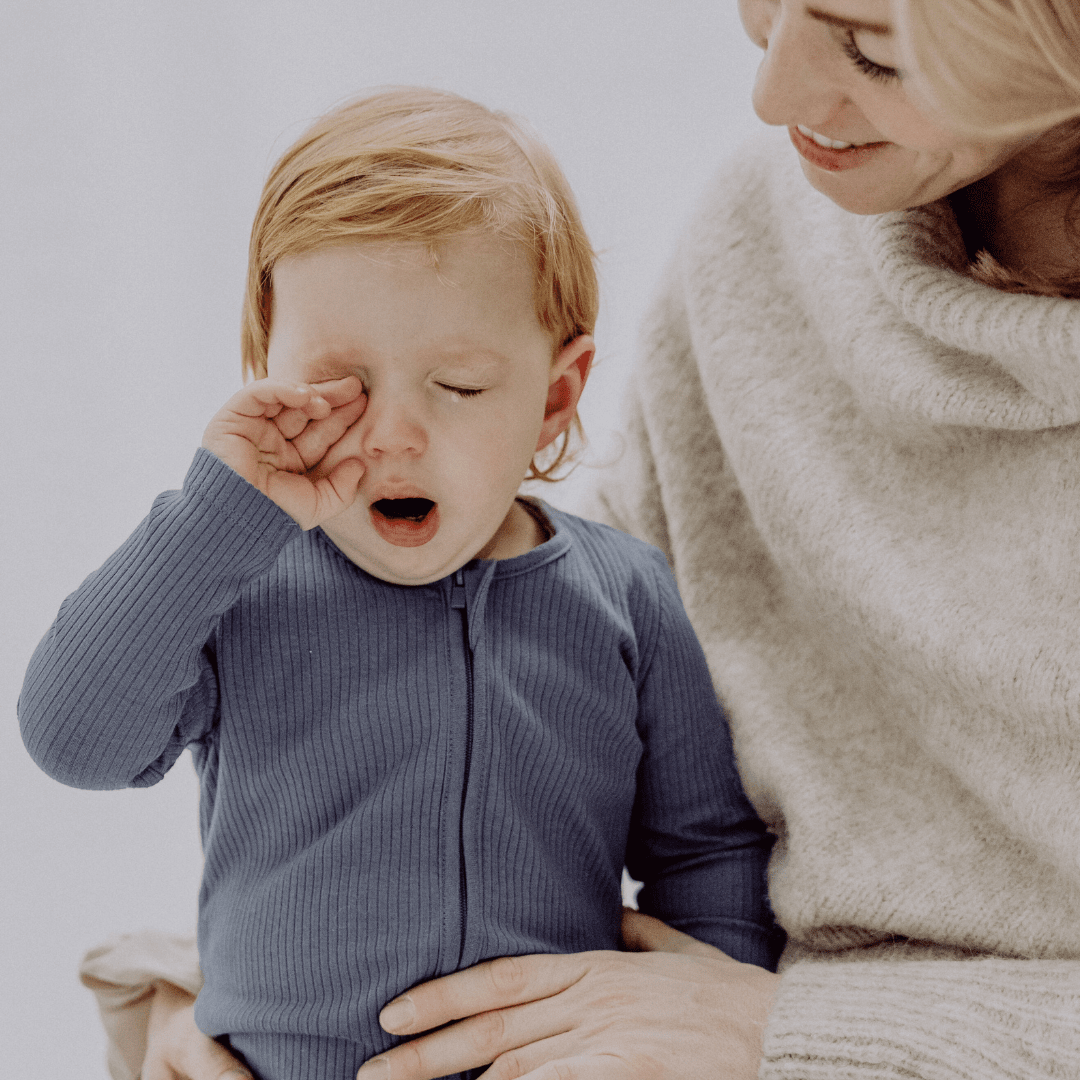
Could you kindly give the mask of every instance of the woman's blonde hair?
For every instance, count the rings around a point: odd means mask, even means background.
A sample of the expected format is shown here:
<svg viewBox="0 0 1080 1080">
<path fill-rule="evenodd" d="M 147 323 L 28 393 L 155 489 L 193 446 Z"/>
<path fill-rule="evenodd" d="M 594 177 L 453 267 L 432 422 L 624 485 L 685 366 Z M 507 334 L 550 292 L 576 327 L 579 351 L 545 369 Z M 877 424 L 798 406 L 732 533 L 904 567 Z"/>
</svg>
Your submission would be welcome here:
<svg viewBox="0 0 1080 1080">
<path fill-rule="evenodd" d="M 486 229 L 524 245 L 534 264 L 536 314 L 541 325 L 552 334 L 553 352 L 578 336 L 594 332 L 600 298 L 593 253 L 568 183 L 550 151 L 522 123 L 452 93 L 409 87 L 378 90 L 342 105 L 317 120 L 277 162 L 265 184 L 252 229 L 241 334 L 243 371 L 257 378 L 265 377 L 273 301 L 273 268 L 279 259 L 345 240 L 413 241 L 432 245 L 473 229 Z M 549 479 L 569 455 L 569 428 L 543 469 L 532 463 L 529 478 Z M 582 436 L 576 415 L 571 430 Z"/>
<path fill-rule="evenodd" d="M 1005 138 L 1035 134 L 1080 116 L 1080 4 L 1075 0 L 899 0 L 898 9 L 900 34 L 920 88 L 953 125 L 978 137 Z"/>
</svg>

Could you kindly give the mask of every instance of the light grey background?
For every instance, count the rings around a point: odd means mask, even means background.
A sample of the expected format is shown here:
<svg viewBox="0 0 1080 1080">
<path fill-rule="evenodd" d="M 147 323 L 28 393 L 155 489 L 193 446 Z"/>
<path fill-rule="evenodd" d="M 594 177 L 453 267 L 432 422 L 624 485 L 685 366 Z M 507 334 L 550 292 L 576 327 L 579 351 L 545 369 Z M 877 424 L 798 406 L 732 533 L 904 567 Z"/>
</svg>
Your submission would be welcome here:
<svg viewBox="0 0 1080 1080">
<path fill-rule="evenodd" d="M 77 984 L 75 968 L 83 949 L 118 932 L 149 926 L 180 933 L 193 930 L 200 865 L 194 775 L 187 757 L 153 790 L 100 793 L 68 790 L 38 773 L 21 748 L 14 705 L 27 659 L 65 596 L 124 539 L 161 489 L 178 486 L 207 419 L 239 385 L 238 316 L 250 222 L 266 170 L 311 118 L 363 87 L 390 82 L 444 87 L 530 118 L 564 165 L 602 259 L 603 311 L 598 331 L 600 360 L 581 407 L 595 462 L 618 452 L 613 432 L 637 323 L 672 242 L 710 172 L 757 126 L 747 101 L 757 54 L 740 32 L 734 0 L 666 0 L 662 3 L 574 0 L 312 0 L 306 3 L 187 0 L 40 0 L 0 16 L 0 412 L 7 437 L 0 520 L 0 710 L 0 793 L 3 815 L 0 879 L 0 946 L 5 976 L 0 1011 L 0 1073 L 26 1080 L 103 1079 L 102 1041 L 90 994 Z M 573 481 L 545 494 L 560 506 L 573 502 Z"/>
</svg>

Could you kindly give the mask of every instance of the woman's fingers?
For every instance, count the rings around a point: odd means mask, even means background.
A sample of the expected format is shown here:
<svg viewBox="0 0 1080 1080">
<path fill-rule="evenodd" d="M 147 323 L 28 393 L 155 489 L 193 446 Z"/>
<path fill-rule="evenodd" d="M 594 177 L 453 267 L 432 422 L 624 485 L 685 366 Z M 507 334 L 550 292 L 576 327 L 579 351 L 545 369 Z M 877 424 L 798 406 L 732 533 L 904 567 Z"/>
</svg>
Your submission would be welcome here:
<svg viewBox="0 0 1080 1080">
<path fill-rule="evenodd" d="M 762 1031 L 775 993 L 777 976 L 754 966 L 740 963 L 707 946 L 701 952 L 688 948 L 680 935 L 664 938 L 650 922 L 631 921 L 631 933 L 646 952 L 599 952 L 566 956 L 531 956 L 491 962 L 412 989 L 385 1009 L 380 1022 L 394 1033 L 428 1032 L 381 1055 L 361 1067 L 357 1080 L 429 1080 L 492 1062 L 491 1080 L 596 1079 L 631 1080 L 755 1080 L 760 1063 Z M 673 950 L 647 947 L 665 941 Z"/>
<path fill-rule="evenodd" d="M 510 1050 L 498 1056 L 484 1074 L 486 1080 L 520 1080 L 527 1077 L 531 1080 L 543 1080 L 547 1078 L 595 1080 L 610 1076 L 619 1080 L 631 1080 L 624 1061 L 616 1055 L 578 1053 L 574 1038 L 561 1034 Z"/>
<path fill-rule="evenodd" d="M 672 928 L 660 920 L 629 908 L 623 908 L 622 937 L 624 946 L 628 951 L 637 952 L 659 951 L 728 959 L 721 950 Z"/>
<path fill-rule="evenodd" d="M 523 1048 L 533 1048 L 549 1043 L 552 1034 L 561 1034 L 573 1025 L 569 1018 L 558 1016 L 562 1003 L 554 998 L 480 1013 L 462 1020 L 448 1028 L 400 1045 L 367 1063 L 359 1071 L 357 1080 L 389 1080 L 426 1080 L 489 1064 L 507 1053 Z M 537 1065 L 546 1059 L 536 1056 Z"/>
<path fill-rule="evenodd" d="M 564 1058 L 547 1059 L 524 1071 L 523 1059 L 519 1059 L 510 1054 L 505 1057 L 507 1064 L 505 1069 L 500 1069 L 504 1059 L 500 1059 L 483 1076 L 492 1080 L 638 1080 L 648 1074 L 634 1072 L 629 1064 L 622 1057 L 611 1054 L 597 1055 L 580 1055 Z"/>
<path fill-rule="evenodd" d="M 152 999 L 147 1032 L 147 1047 L 140 1076 L 144 1080 L 252 1080 L 252 1073 L 219 1044 L 199 1031 L 194 1021 L 192 996 L 169 983 L 158 983 Z"/>
<path fill-rule="evenodd" d="M 379 1016 L 381 1027 L 394 1034 L 410 1034 L 429 1030 L 453 1020 L 521 1003 L 549 997 L 566 989 L 582 978 L 589 966 L 589 959 L 594 953 L 563 955 L 540 954 L 518 957 L 501 957 L 417 986 L 385 1006 Z"/>
<path fill-rule="evenodd" d="M 396 1034 L 427 1031 L 459 1018 L 459 1023 L 398 1046 L 365 1064 L 358 1073 L 359 1080 L 409 1080 L 441 1076 L 488 1064 L 507 1051 L 539 1041 L 567 1030 L 571 1023 L 559 1014 L 567 1005 L 557 996 L 578 982 L 587 970 L 591 954 L 501 957 L 414 988 L 385 1007 L 379 1017 L 383 1028 Z"/>
</svg>

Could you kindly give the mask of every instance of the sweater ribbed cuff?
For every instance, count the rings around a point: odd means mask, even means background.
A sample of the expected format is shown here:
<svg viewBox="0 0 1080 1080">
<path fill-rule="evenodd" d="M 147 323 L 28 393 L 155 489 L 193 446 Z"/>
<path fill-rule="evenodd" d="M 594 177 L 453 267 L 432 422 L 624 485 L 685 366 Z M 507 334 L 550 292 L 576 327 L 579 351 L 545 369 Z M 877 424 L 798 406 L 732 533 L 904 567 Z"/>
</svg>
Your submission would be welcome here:
<svg viewBox="0 0 1080 1080">
<path fill-rule="evenodd" d="M 967 961 L 802 961 L 785 971 L 765 1035 L 761 1080 L 1047 1080 L 1080 1077 L 1080 962 L 979 959 Z"/>
</svg>

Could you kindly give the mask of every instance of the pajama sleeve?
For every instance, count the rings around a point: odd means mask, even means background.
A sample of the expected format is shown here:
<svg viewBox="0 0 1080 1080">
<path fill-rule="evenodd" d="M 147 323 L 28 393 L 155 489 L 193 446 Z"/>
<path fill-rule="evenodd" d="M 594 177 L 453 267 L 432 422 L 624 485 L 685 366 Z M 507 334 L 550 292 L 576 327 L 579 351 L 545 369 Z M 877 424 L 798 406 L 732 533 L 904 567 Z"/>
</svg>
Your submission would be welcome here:
<svg viewBox="0 0 1080 1080">
<path fill-rule="evenodd" d="M 716 697 L 704 655 L 684 611 L 672 575 L 658 552 L 654 562 L 657 615 L 655 638 L 639 672 L 639 730 L 644 744 L 627 855 L 627 869 L 644 884 L 637 901 L 640 909 L 738 959 L 774 970 L 783 943 L 767 901 L 766 869 L 773 840 L 746 797 L 736 770 L 729 729 Z"/>
<path fill-rule="evenodd" d="M 298 527 L 280 508 L 206 450 L 198 451 L 181 491 L 162 494 L 130 538 L 61 605 L 60 613 L 31 658 L 19 702 L 19 720 L 27 750 L 45 772 L 69 786 L 94 789 L 147 786 L 160 780 L 187 744 L 208 737 L 217 714 L 217 685 L 212 640 L 219 618 L 236 600 L 244 584 L 270 567 Z"/>
</svg>

